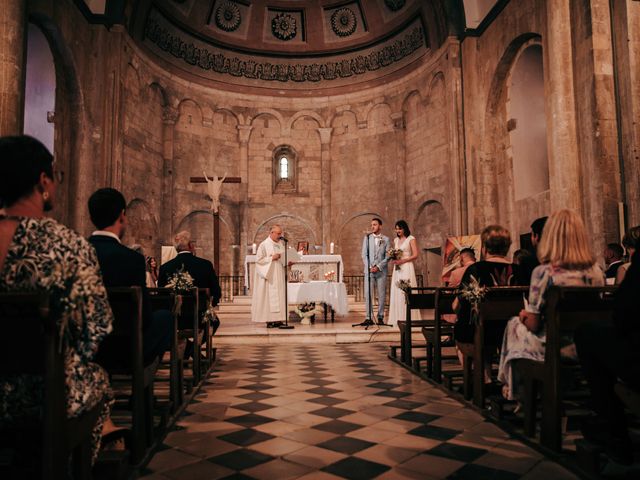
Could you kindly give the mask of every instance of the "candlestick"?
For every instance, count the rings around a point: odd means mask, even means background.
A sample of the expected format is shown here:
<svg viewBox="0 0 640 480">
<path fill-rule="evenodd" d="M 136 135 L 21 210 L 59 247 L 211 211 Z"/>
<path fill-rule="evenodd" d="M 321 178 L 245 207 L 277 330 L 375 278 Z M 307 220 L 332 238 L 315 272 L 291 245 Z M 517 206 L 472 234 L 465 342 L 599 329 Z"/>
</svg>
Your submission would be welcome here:
<svg viewBox="0 0 640 480">
<path fill-rule="evenodd" d="M 254 254 L 254 256 L 257 252 L 257 247 L 256 243 L 253 243 L 252 246 L 252 254 Z"/>
<path fill-rule="evenodd" d="M 330 254 L 334 254 L 334 242 L 331 242 L 330 245 Z"/>
</svg>

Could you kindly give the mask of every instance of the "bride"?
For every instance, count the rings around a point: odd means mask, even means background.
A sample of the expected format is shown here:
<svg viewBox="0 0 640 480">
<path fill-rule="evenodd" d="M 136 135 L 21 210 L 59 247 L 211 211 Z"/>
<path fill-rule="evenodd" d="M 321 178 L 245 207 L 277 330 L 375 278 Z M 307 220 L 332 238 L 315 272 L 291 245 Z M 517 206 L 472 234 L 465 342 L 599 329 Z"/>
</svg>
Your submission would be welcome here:
<svg viewBox="0 0 640 480">
<path fill-rule="evenodd" d="M 392 275 L 390 291 L 389 324 L 396 326 L 399 320 L 406 321 L 406 301 L 404 292 L 397 285 L 398 281 L 403 280 L 409 280 L 411 287 L 416 287 L 417 283 L 413 261 L 418 258 L 418 249 L 415 237 L 410 234 L 410 230 L 405 220 L 398 220 L 395 225 L 396 238 L 394 240 L 394 249 L 398 250 L 402 250 L 402 257 L 398 260 L 391 260 L 389 263 L 394 266 Z M 420 310 L 413 310 L 411 314 L 411 320 L 421 320 Z"/>
</svg>

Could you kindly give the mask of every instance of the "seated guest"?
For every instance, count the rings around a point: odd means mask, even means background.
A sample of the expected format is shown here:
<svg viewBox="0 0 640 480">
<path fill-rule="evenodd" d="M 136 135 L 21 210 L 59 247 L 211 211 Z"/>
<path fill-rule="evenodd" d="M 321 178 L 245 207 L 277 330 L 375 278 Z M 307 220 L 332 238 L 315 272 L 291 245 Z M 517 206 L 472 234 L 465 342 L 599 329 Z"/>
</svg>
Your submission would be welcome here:
<svg viewBox="0 0 640 480">
<path fill-rule="evenodd" d="M 623 259 L 624 251 L 621 245 L 617 243 L 610 243 L 605 247 L 604 254 L 605 263 L 606 267 L 605 274 L 607 284 L 614 285 L 617 271 L 623 264 Z"/>
<path fill-rule="evenodd" d="M 117 190 L 110 188 L 102 188 L 93 193 L 89 199 L 88 206 L 91 219 L 97 230 L 89 237 L 89 241 L 95 248 L 106 287 L 126 287 L 141 286 L 143 294 L 143 358 L 145 365 L 149 365 L 164 353 L 170 346 L 173 323 L 172 313 L 167 310 L 152 311 L 146 287 L 146 264 L 144 256 L 121 244 L 121 239 L 124 235 L 126 228 L 126 203 L 123 195 Z"/>
<path fill-rule="evenodd" d="M 565 286 L 604 286 L 604 277 L 601 269 L 596 265 L 584 224 L 579 215 L 569 210 L 559 210 L 551 215 L 544 229 L 544 233 L 538 248 L 538 255 L 541 265 L 535 268 L 532 275 L 528 302 L 518 316 L 510 320 L 504 332 L 499 368 L 498 378 L 503 384 L 503 395 L 509 399 L 516 399 L 519 382 L 515 378 L 511 363 L 515 359 L 528 359 L 543 362 L 545 353 L 545 330 L 541 313 L 544 309 L 545 299 L 548 288 L 554 285 Z"/>
<path fill-rule="evenodd" d="M 44 214 L 54 206 L 56 189 L 53 172 L 53 157 L 41 143 L 29 136 L 0 138 L 0 203 L 6 210 L 0 220 L 0 292 L 45 292 L 50 294 L 51 314 L 55 316 L 63 334 L 66 359 L 66 410 L 69 418 L 77 417 L 90 410 L 100 402 L 105 401 L 92 434 L 92 453 L 95 460 L 104 435 L 115 433 L 117 429 L 110 419 L 113 397 L 106 372 L 92 360 L 101 341 L 111 331 L 113 319 L 94 250 L 84 238 Z M 30 375 L 14 375 L 0 378 L 0 424 L 7 425 L 40 415 L 43 392 L 42 378 Z"/>
<path fill-rule="evenodd" d="M 193 279 L 195 286 L 199 288 L 208 288 L 211 298 L 211 305 L 216 307 L 221 297 L 221 290 L 216 273 L 211 262 L 205 259 L 196 257 L 195 252 L 195 244 L 191 240 L 190 232 L 182 231 L 175 235 L 174 245 L 178 254 L 176 257 L 162 265 L 159 270 L 158 285 L 162 287 L 166 286 L 169 282 L 172 276 L 179 271 L 184 271 L 189 273 Z M 211 325 L 211 335 L 213 336 L 221 323 L 216 316 Z M 185 358 L 191 355 L 192 345 L 189 344 L 185 353 Z"/>
<path fill-rule="evenodd" d="M 462 288 L 470 284 L 474 279 L 482 286 L 490 287 L 515 285 L 519 267 L 512 265 L 507 256 L 511 243 L 510 232 L 502 226 L 492 225 L 485 228 L 481 233 L 482 251 L 482 260 L 470 265 L 466 270 L 460 284 Z M 472 305 L 460 295 L 454 300 L 453 307 L 457 315 L 457 320 L 454 326 L 454 336 L 458 350 L 462 352 L 469 352 L 473 347 L 475 328 L 474 321 L 472 317 Z M 485 338 L 488 345 L 495 345 L 496 350 L 500 343 L 501 332 L 497 330 L 487 330 Z M 488 357 L 485 366 L 485 381 L 489 383 L 490 359 L 494 352 L 489 348 L 487 352 Z"/>
<path fill-rule="evenodd" d="M 580 362 L 591 391 L 591 401 L 597 416 L 585 422 L 582 429 L 586 438 L 596 443 L 605 445 L 608 456 L 619 463 L 630 464 L 633 460 L 633 451 L 628 432 L 624 406 L 613 390 L 618 378 L 636 391 L 640 391 L 640 324 L 637 320 L 640 309 L 640 254 L 636 242 L 631 264 L 622 282 L 616 292 L 613 322 L 594 322 L 584 323 L 577 328 L 575 334 L 575 343 Z"/>
<path fill-rule="evenodd" d="M 631 259 L 636 250 L 636 245 L 640 244 L 640 226 L 636 226 L 628 230 L 623 237 L 622 244 L 627 253 L 628 262 L 622 264 L 618 269 L 616 275 L 615 284 L 621 284 L 627 271 L 631 264 Z"/>
<path fill-rule="evenodd" d="M 517 249 L 513 254 L 513 262 L 511 262 L 515 265 L 522 265 L 526 264 L 529 260 L 529 257 L 533 257 L 530 251 L 525 249 Z"/>
<path fill-rule="evenodd" d="M 532 272 L 539 264 L 537 253 L 538 246 L 542 237 L 542 233 L 548 217 L 544 216 L 537 219 L 532 222 L 530 235 L 531 245 L 533 250 L 529 252 L 532 255 L 523 257 L 519 263 L 519 272 L 517 282 L 520 285 L 529 285 Z M 514 256 L 514 263 L 516 263 L 515 258 L 515 253 Z"/>
<path fill-rule="evenodd" d="M 158 284 L 158 272 L 159 274 L 158 264 L 156 258 L 152 256 L 148 256 L 146 259 L 146 284 L 148 288 L 157 288 Z"/>
<path fill-rule="evenodd" d="M 451 271 L 448 283 L 448 287 L 457 287 L 460 283 L 465 272 L 468 266 L 476 262 L 475 251 L 471 248 L 467 247 L 461 249 L 459 254 L 460 262 L 460 267 L 459 267 Z"/>
</svg>

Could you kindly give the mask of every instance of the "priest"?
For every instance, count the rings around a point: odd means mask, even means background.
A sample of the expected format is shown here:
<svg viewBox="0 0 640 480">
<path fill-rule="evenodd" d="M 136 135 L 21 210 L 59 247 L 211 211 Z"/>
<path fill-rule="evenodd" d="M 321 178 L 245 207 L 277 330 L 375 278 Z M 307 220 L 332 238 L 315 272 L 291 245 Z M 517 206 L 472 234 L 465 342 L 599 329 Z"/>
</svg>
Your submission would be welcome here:
<svg viewBox="0 0 640 480">
<path fill-rule="evenodd" d="M 284 263 L 284 253 L 286 247 L 282 241 L 282 228 L 278 225 L 273 225 L 268 236 L 258 247 L 256 257 L 252 296 L 252 322 L 267 322 L 267 327 L 277 327 L 284 321 L 286 313 L 285 296 L 285 279 L 286 271 Z"/>
</svg>

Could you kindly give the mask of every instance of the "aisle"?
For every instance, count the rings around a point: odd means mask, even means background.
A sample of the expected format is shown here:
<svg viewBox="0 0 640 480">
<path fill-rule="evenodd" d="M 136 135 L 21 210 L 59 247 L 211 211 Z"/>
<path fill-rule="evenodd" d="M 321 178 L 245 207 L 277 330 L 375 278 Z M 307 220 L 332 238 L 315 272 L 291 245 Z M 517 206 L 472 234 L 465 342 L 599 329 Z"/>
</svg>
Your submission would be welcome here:
<svg viewBox="0 0 640 480">
<path fill-rule="evenodd" d="M 429 479 L 433 478 L 548 479 L 575 478 L 572 474 L 514 439 L 476 413 L 387 359 L 385 346 L 373 344 L 347 345 L 302 345 L 226 346 L 220 351 L 218 365 L 174 431 L 167 435 L 164 449 L 156 454 L 144 473 L 147 480 L 174 479 L 216 479 L 220 478 L 280 480 L 289 478 L 314 479 Z"/>
</svg>

